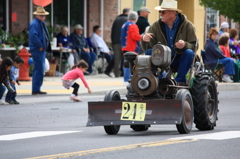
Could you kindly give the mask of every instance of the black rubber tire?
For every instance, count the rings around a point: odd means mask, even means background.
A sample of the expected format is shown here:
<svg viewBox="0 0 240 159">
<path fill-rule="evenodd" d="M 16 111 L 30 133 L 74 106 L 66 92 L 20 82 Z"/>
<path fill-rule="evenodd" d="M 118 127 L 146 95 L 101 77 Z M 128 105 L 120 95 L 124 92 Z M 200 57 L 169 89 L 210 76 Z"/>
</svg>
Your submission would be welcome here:
<svg viewBox="0 0 240 159">
<path fill-rule="evenodd" d="M 130 127 L 135 131 L 147 131 L 150 126 L 151 125 L 131 125 Z"/>
<path fill-rule="evenodd" d="M 191 92 L 193 100 L 194 106 L 194 122 L 199 130 L 213 130 L 216 125 L 217 116 L 218 110 L 218 94 L 216 86 L 217 86 L 214 79 L 211 75 L 203 75 L 201 76 L 196 76 L 194 80 L 193 87 L 191 88 Z"/>
<path fill-rule="evenodd" d="M 177 93 L 175 99 L 180 100 L 182 100 L 182 115 L 181 122 L 180 124 L 176 124 L 177 129 L 180 134 L 187 134 L 191 132 L 193 123 L 193 117 L 194 111 L 192 97 L 189 91 L 185 89 L 179 89 Z"/>
<path fill-rule="evenodd" d="M 121 100 L 121 98 L 119 92 L 114 90 L 110 90 L 112 91 L 108 91 L 105 96 L 104 101 L 116 101 Z M 118 133 L 120 129 L 120 125 L 114 125 L 112 126 L 104 126 L 104 128 L 105 132 L 109 135 L 114 135 Z"/>
</svg>

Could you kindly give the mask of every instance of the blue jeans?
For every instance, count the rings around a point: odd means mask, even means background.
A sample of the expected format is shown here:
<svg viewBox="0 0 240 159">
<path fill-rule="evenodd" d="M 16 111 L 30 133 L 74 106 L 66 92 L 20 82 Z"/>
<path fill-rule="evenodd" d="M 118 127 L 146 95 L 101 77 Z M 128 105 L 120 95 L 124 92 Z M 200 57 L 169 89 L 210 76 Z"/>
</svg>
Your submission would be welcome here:
<svg viewBox="0 0 240 159">
<path fill-rule="evenodd" d="M 2 84 L 0 84 L 0 100 L 1 100 L 6 89 L 4 85 Z"/>
<path fill-rule="evenodd" d="M 105 58 L 108 64 L 107 69 L 106 67 L 105 73 L 109 74 L 112 70 L 114 66 L 114 60 L 113 62 L 114 56 L 115 55 L 104 53 L 105 52 L 100 52 L 100 55 Z"/>
<path fill-rule="evenodd" d="M 9 91 L 8 91 L 6 95 L 5 100 L 15 100 L 16 95 L 12 93 Z M 11 87 L 16 91 L 16 89 L 15 84 L 10 83 Z"/>
<path fill-rule="evenodd" d="M 92 73 L 93 72 L 92 67 L 93 64 L 96 59 L 96 54 L 92 52 L 89 53 L 84 51 L 83 49 L 81 52 L 81 59 L 85 60 L 85 62 L 87 62 L 89 66 L 88 70 L 86 70 L 90 73 Z"/>
<path fill-rule="evenodd" d="M 235 75 L 235 71 L 234 60 L 230 58 L 222 58 L 224 59 L 219 59 L 219 63 L 222 63 L 223 64 L 225 68 L 224 69 L 224 74 L 231 75 Z"/>
<path fill-rule="evenodd" d="M 36 92 L 40 91 L 40 89 L 43 83 L 44 71 L 45 62 L 46 52 L 44 51 L 36 50 L 31 52 L 34 63 L 32 79 L 32 92 Z"/>
<path fill-rule="evenodd" d="M 194 51 L 191 50 L 191 49 L 187 49 L 181 54 L 177 54 L 176 57 L 171 65 L 172 66 L 178 68 L 178 73 L 176 79 L 175 77 L 176 82 L 181 82 L 186 83 L 186 75 L 190 68 L 194 57 Z"/>
<path fill-rule="evenodd" d="M 130 72 L 130 68 L 127 68 L 123 67 L 124 81 L 124 82 L 128 82 L 128 80 L 130 80 L 131 73 Z"/>
</svg>

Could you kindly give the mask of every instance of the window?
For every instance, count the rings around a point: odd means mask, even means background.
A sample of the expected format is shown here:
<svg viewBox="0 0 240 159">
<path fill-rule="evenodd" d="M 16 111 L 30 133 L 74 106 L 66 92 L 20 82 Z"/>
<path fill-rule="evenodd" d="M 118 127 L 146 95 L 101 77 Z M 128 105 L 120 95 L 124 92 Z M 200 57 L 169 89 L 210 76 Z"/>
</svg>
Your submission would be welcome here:
<svg viewBox="0 0 240 159">
<path fill-rule="evenodd" d="M 6 26 L 6 1 L 5 0 L 1 0 L 0 3 L 0 26 L 2 30 L 6 30 L 7 29 Z"/>
<path fill-rule="evenodd" d="M 142 7 L 146 6 L 146 0 L 134 0 L 133 3 L 133 10 L 136 11 L 137 11 Z"/>
<path fill-rule="evenodd" d="M 211 30 L 210 29 L 210 28 L 215 27 L 219 26 L 218 25 L 218 13 L 217 11 L 210 8 L 206 8 L 206 17 L 207 31 Z"/>
<path fill-rule="evenodd" d="M 46 21 L 46 25 L 52 25 L 55 27 L 53 28 L 58 28 L 63 25 L 68 26 L 69 30 L 69 34 L 74 30 L 74 26 L 77 24 L 82 24 L 80 25 L 84 26 L 84 0 L 54 0 L 52 4 L 45 7 L 45 10 L 49 12 L 49 14 L 46 18 L 45 23 Z"/>
<path fill-rule="evenodd" d="M 205 39 L 207 39 L 207 34 L 210 29 L 210 28 L 214 27 L 218 27 L 218 20 L 219 16 L 218 15 L 218 11 L 214 10 L 210 8 L 206 8 L 206 20 L 205 35 Z"/>
</svg>

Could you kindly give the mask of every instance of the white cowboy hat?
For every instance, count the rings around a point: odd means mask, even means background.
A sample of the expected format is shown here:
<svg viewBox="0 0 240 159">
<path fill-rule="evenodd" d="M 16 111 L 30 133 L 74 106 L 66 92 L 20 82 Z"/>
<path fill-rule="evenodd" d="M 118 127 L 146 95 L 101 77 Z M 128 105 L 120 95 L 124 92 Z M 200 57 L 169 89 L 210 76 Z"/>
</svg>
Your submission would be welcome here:
<svg viewBox="0 0 240 159">
<path fill-rule="evenodd" d="M 177 6 L 178 2 L 174 0 L 163 0 L 162 4 L 160 5 L 162 6 L 157 6 L 153 9 L 158 10 L 172 10 L 180 12 L 182 12 L 182 10 L 178 9 L 177 10 Z"/>
<path fill-rule="evenodd" d="M 42 7 L 37 7 L 36 11 L 32 13 L 35 15 L 49 15 L 49 12 L 46 12 L 44 8 Z"/>
</svg>

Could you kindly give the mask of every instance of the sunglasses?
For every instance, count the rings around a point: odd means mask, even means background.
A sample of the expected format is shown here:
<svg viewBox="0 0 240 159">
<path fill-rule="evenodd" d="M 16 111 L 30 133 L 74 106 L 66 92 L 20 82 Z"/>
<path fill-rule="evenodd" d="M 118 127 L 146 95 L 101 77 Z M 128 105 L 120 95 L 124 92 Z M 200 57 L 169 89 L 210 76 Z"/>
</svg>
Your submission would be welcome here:
<svg viewBox="0 0 240 159">
<path fill-rule="evenodd" d="M 159 11 L 160 14 L 166 14 L 166 11 Z"/>
</svg>

